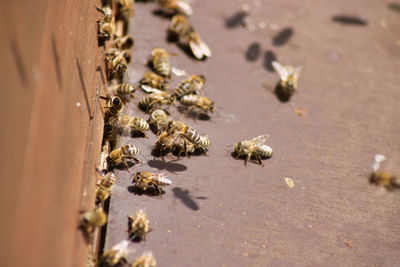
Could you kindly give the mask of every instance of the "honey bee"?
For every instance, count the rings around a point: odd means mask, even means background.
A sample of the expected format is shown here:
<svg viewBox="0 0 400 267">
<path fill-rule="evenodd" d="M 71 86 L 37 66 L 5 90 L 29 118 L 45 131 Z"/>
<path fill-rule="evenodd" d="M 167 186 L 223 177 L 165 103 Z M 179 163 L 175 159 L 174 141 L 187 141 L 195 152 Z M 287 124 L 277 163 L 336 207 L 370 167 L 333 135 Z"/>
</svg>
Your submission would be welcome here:
<svg viewBox="0 0 400 267">
<path fill-rule="evenodd" d="M 198 144 L 193 144 L 192 142 L 188 142 L 186 138 L 178 138 L 173 142 L 173 146 L 179 157 L 184 151 L 185 156 L 189 156 L 197 151 L 199 151 L 207 155 L 207 149 L 211 144 L 210 140 L 208 135 L 200 135 L 200 140 Z"/>
<path fill-rule="evenodd" d="M 110 77 L 115 77 L 113 76 L 118 75 L 118 77 L 122 77 L 125 72 L 126 72 L 128 63 L 131 61 L 131 55 L 129 52 L 120 50 L 115 48 L 111 48 L 105 53 L 107 64 L 107 68 L 109 72 Z"/>
<path fill-rule="evenodd" d="M 96 192 L 96 203 L 102 203 L 109 198 L 112 189 L 115 183 L 116 177 L 114 172 L 109 172 L 105 174 L 101 172 L 98 171 L 101 177 L 97 182 L 96 185 L 97 185 Z"/>
<path fill-rule="evenodd" d="M 178 87 L 175 89 L 174 93 L 178 100 L 180 99 L 184 96 L 190 94 L 198 94 L 201 92 L 206 80 L 204 76 L 202 75 L 193 75 L 179 83 Z"/>
<path fill-rule="evenodd" d="M 163 90 L 168 90 L 169 88 L 169 84 L 167 80 L 164 77 L 157 74 L 153 72 L 147 71 L 143 76 L 143 77 L 140 82 L 141 86 L 142 86 L 146 85 L 156 89 Z M 144 90 L 146 91 L 146 86 Z"/>
<path fill-rule="evenodd" d="M 131 49 L 134 45 L 134 39 L 130 36 L 124 35 L 126 36 L 118 37 L 114 38 L 113 43 L 113 47 L 118 49 L 120 50 L 124 50 Z"/>
<path fill-rule="evenodd" d="M 176 139 L 180 138 L 179 136 L 175 134 L 171 134 L 171 133 L 167 131 L 163 131 L 158 137 L 155 146 L 156 144 L 156 149 L 160 151 L 162 153 L 169 150 L 173 148 L 174 144 L 178 144 L 176 145 L 180 146 L 180 151 L 181 151 L 185 149 L 183 147 L 184 145 L 182 141 L 182 144 L 178 143 L 181 141 Z M 180 152 L 179 151 L 179 154 L 180 156 Z"/>
<path fill-rule="evenodd" d="M 288 99 L 291 97 L 297 88 L 298 82 L 298 78 L 300 73 L 301 67 L 294 68 L 294 67 L 290 65 L 284 66 L 279 63 L 280 62 L 274 61 L 273 60 L 272 65 L 275 70 L 279 75 L 280 76 L 280 80 L 276 87 L 276 93 Z"/>
<path fill-rule="evenodd" d="M 128 216 L 129 226 L 129 235 L 132 239 L 133 240 L 143 240 L 145 239 L 148 232 L 150 231 L 149 222 L 147 215 L 142 209 L 136 210 L 133 216 Z"/>
<path fill-rule="evenodd" d="M 190 48 L 193 54 L 198 60 L 202 60 L 205 57 L 211 57 L 212 54 L 210 49 L 208 46 L 201 38 L 197 33 L 193 31 L 190 31 L 185 34 L 185 37 L 186 41 Z"/>
<path fill-rule="evenodd" d="M 181 37 L 182 37 L 188 32 L 192 30 L 192 27 L 189 22 L 188 18 L 184 15 L 181 15 L 179 14 L 172 17 L 171 22 L 169 26 L 169 33 L 175 34 L 178 38 Z"/>
<path fill-rule="evenodd" d="M 166 105 L 175 104 L 175 96 L 167 92 L 163 91 L 153 88 L 151 88 L 151 91 L 146 88 L 147 92 L 150 92 L 150 94 L 143 96 L 139 102 L 139 106 L 145 111 L 147 112 L 152 109 L 155 105 Z M 144 89 L 143 86 L 142 89 Z"/>
<path fill-rule="evenodd" d="M 249 140 L 247 140 L 236 143 L 234 149 L 234 153 L 236 157 L 237 158 L 241 156 L 245 156 L 246 157 L 245 164 L 254 156 L 255 159 L 257 159 L 260 165 L 264 166 L 263 161 L 262 163 L 262 158 L 269 158 L 271 157 L 273 152 L 272 148 L 267 145 L 264 144 L 266 140 L 267 140 L 269 136 L 267 135 L 261 135 Z"/>
<path fill-rule="evenodd" d="M 384 186 L 388 189 L 391 190 L 400 188 L 400 177 L 396 176 L 386 172 L 373 172 L 370 176 L 370 183 L 373 183 L 379 186 Z"/>
<path fill-rule="evenodd" d="M 124 115 L 119 117 L 118 126 L 124 131 L 126 131 L 126 129 L 131 130 L 138 131 L 144 135 L 146 137 L 148 136 L 144 133 L 149 130 L 150 127 L 146 120 L 143 119 L 135 116 L 131 117 L 128 115 Z"/>
<path fill-rule="evenodd" d="M 170 185 L 172 182 L 166 177 L 164 173 L 139 172 L 136 172 L 133 179 L 132 183 L 138 188 L 143 191 L 147 191 L 150 187 L 151 188 L 155 190 L 161 195 L 162 191 L 161 187 L 166 185 Z"/>
<path fill-rule="evenodd" d="M 124 83 L 119 83 L 115 80 L 111 80 L 109 85 L 107 89 L 108 94 L 111 95 L 116 95 L 120 97 L 120 98 L 125 96 L 133 94 L 136 90 L 134 86 L 130 84 Z"/>
<path fill-rule="evenodd" d="M 191 6 L 187 1 L 183 0 L 158 0 L 159 5 L 163 8 L 166 12 L 175 14 L 176 13 L 182 13 L 189 16 L 193 14 L 193 10 Z"/>
<path fill-rule="evenodd" d="M 154 47 L 151 53 L 150 60 L 156 73 L 165 77 L 169 77 L 170 79 L 171 73 L 171 68 L 169 60 L 168 52 L 164 49 L 160 47 Z"/>
<path fill-rule="evenodd" d="M 97 21 L 109 22 L 113 22 L 114 20 L 114 16 L 112 10 L 109 6 L 106 6 L 102 8 L 97 8 L 96 6 L 96 10 L 103 14 L 105 16 L 100 20 Z"/>
<path fill-rule="evenodd" d="M 112 151 L 111 152 L 108 158 L 108 164 L 111 166 L 116 166 L 122 163 L 123 163 L 126 168 L 129 169 L 129 165 L 127 164 L 126 159 L 131 159 L 135 161 L 137 163 L 142 163 L 134 156 L 140 153 L 140 150 L 134 145 L 126 145 L 124 146 L 119 148 Z"/>
<path fill-rule="evenodd" d="M 135 261 L 132 265 L 132 267 L 157 267 L 157 264 L 155 259 L 151 252 L 145 252 L 138 258 Z"/>
<path fill-rule="evenodd" d="M 107 220 L 107 216 L 102 207 L 95 207 L 94 209 L 87 211 L 84 213 L 80 223 L 80 227 L 81 227 L 88 233 L 92 233 L 96 229 L 95 228 L 103 226 L 106 222 Z"/>
<path fill-rule="evenodd" d="M 155 132 L 156 130 L 158 136 L 163 128 L 164 130 L 167 126 L 172 120 L 164 110 L 160 109 L 155 109 L 150 113 L 150 117 L 148 121 L 150 125 L 154 128 Z"/>
<path fill-rule="evenodd" d="M 113 35 L 115 31 L 115 29 L 114 16 L 111 8 L 107 6 L 101 9 L 99 8 L 95 8 L 105 16 L 101 19 L 96 21 L 98 24 L 98 38 L 105 40 L 109 40 Z"/>
<path fill-rule="evenodd" d="M 129 19 L 134 13 L 134 0 L 117 0 L 117 4 L 119 12 L 119 14 L 124 22 L 127 23 L 129 23 Z"/>
<path fill-rule="evenodd" d="M 121 266 L 127 263 L 127 259 L 128 253 L 133 250 L 129 248 L 130 244 L 130 240 L 123 240 L 115 245 L 110 249 L 108 251 L 104 252 L 102 256 L 100 257 L 99 266 L 104 267 L 108 267 Z"/>
<path fill-rule="evenodd" d="M 106 124 L 112 124 L 114 119 L 115 120 L 116 120 L 123 109 L 123 102 L 121 98 L 117 96 L 111 97 L 106 97 L 102 96 L 99 98 L 106 100 L 107 100 L 106 106 L 104 107 L 106 110 L 104 115 L 105 123 Z"/>
<path fill-rule="evenodd" d="M 213 112 L 214 110 L 215 104 L 209 99 L 207 97 L 201 96 L 194 94 L 190 94 L 188 95 L 184 95 L 184 96 L 180 98 L 180 103 L 187 106 L 190 106 L 190 109 L 197 108 L 205 112 L 209 112 L 207 111 Z"/>
</svg>

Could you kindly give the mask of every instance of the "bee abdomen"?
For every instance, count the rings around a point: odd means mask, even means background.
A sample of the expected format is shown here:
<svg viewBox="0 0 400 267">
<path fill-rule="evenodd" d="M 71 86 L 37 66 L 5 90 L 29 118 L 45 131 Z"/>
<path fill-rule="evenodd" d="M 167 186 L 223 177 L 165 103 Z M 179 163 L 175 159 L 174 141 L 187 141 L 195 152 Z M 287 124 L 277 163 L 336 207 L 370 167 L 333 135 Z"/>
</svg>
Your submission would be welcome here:
<svg viewBox="0 0 400 267">
<path fill-rule="evenodd" d="M 139 106 L 144 109 L 147 109 L 152 101 L 152 99 L 151 95 L 146 95 L 144 96 L 143 96 L 139 102 Z"/>
<path fill-rule="evenodd" d="M 267 158 L 271 157 L 273 153 L 273 149 L 269 146 L 264 144 L 263 145 L 259 145 L 257 148 L 259 155 L 260 153 L 262 157 L 267 157 Z"/>
<path fill-rule="evenodd" d="M 180 98 L 180 102 L 183 104 L 188 105 L 194 105 L 198 102 L 199 98 L 199 96 L 194 94 L 188 94 L 186 95 L 185 95 Z"/>
<path fill-rule="evenodd" d="M 179 99 L 188 94 L 193 93 L 194 93 L 194 90 L 192 90 L 190 82 L 186 81 L 182 81 L 178 86 L 178 88 L 176 88 L 174 93 L 178 99 Z"/>
<path fill-rule="evenodd" d="M 135 128 L 136 128 L 142 131 L 146 131 L 149 130 L 149 125 L 144 119 L 136 117 L 135 116 L 132 120 L 132 127 Z"/>
<path fill-rule="evenodd" d="M 210 140 L 208 136 L 209 135 L 204 135 L 206 136 L 200 136 L 200 138 L 199 145 L 205 148 L 205 147 L 209 147 L 211 144 Z"/>
<path fill-rule="evenodd" d="M 121 146 L 121 150 L 123 154 L 123 155 L 128 156 L 132 156 L 140 153 L 140 152 L 139 148 L 134 145 L 132 145 L 128 144 L 130 145 L 126 145 L 122 147 Z"/>
<path fill-rule="evenodd" d="M 122 95 L 126 95 L 131 94 L 135 92 L 135 88 L 130 84 L 122 84 L 117 88 L 116 93 Z"/>
<path fill-rule="evenodd" d="M 191 143 L 196 144 L 196 145 L 200 143 L 200 138 L 201 140 L 200 134 L 193 128 L 189 127 L 185 130 L 184 135 Z"/>
</svg>

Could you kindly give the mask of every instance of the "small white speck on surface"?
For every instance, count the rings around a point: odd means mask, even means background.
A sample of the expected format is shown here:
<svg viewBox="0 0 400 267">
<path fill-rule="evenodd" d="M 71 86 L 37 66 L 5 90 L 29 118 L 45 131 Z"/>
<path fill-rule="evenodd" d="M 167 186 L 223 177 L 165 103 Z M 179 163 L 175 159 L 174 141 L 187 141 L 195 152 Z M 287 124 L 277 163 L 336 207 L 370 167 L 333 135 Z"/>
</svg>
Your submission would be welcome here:
<svg viewBox="0 0 400 267">
<path fill-rule="evenodd" d="M 384 155 L 380 154 L 376 154 L 374 158 L 375 159 L 375 163 L 372 166 L 373 170 L 376 171 L 379 169 L 380 165 L 381 162 L 387 159 L 386 158 Z"/>
<path fill-rule="evenodd" d="M 81 105 L 80 101 L 79 103 L 78 101 L 76 104 L 77 107 L 80 107 Z"/>
</svg>

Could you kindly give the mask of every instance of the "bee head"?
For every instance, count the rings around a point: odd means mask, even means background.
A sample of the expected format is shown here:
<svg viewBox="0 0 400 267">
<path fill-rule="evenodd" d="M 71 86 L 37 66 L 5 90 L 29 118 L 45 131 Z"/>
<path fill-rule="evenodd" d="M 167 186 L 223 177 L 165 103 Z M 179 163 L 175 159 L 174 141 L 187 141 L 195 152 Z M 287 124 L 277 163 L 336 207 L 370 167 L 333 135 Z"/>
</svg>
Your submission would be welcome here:
<svg viewBox="0 0 400 267">
<path fill-rule="evenodd" d="M 134 39 L 132 37 L 128 37 L 126 41 L 125 42 L 125 47 L 129 49 L 130 48 L 134 45 Z"/>
<path fill-rule="evenodd" d="M 122 101 L 119 97 L 114 97 L 114 99 L 112 101 L 112 105 L 116 107 L 121 105 Z"/>
<path fill-rule="evenodd" d="M 234 148 L 234 152 L 239 153 L 240 150 L 241 152 L 242 148 L 242 144 L 243 143 L 240 142 L 236 143 L 236 144 Z"/>
<path fill-rule="evenodd" d="M 214 112 L 215 105 L 214 102 L 211 102 L 210 107 L 210 111 L 213 112 Z"/>
<path fill-rule="evenodd" d="M 123 56 L 128 64 L 129 62 L 130 64 L 131 59 L 131 55 L 130 54 L 125 52 Z"/>
<path fill-rule="evenodd" d="M 138 172 L 134 175 L 132 182 L 134 182 L 136 179 L 136 181 L 140 180 L 141 176 L 141 174 L 142 173 Z"/>
</svg>

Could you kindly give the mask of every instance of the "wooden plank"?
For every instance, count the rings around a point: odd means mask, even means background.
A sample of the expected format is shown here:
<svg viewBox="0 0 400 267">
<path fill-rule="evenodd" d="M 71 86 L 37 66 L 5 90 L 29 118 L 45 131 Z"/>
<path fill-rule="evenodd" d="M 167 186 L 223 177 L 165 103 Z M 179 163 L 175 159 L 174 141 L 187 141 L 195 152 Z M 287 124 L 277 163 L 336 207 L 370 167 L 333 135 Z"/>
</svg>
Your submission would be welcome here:
<svg viewBox="0 0 400 267">
<path fill-rule="evenodd" d="M 81 266 L 86 262 L 87 246 L 77 228 L 80 215 L 79 211 L 93 206 L 94 202 L 93 196 L 95 172 L 94 166 L 98 161 L 102 135 L 103 118 L 98 105 L 98 95 L 104 91 L 97 68 L 101 65 L 101 49 L 97 45 L 95 20 L 100 16 L 93 6 L 101 4 L 97 1 L 74 1 L 62 2 L 40 1 L 29 1 L 25 3 L 4 3 L 2 7 L 5 17 L 1 27 L 5 34 L 3 51 L 8 51 L 1 67 L 5 88 L 1 110 L 1 120 L 4 125 L 1 138 L 1 177 L 5 178 L 0 201 L 2 209 L 8 214 L 2 222 L 2 258 L 6 266 Z"/>
</svg>

